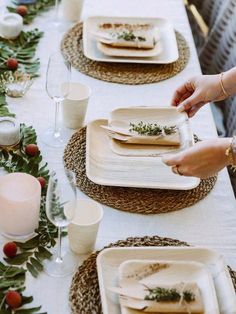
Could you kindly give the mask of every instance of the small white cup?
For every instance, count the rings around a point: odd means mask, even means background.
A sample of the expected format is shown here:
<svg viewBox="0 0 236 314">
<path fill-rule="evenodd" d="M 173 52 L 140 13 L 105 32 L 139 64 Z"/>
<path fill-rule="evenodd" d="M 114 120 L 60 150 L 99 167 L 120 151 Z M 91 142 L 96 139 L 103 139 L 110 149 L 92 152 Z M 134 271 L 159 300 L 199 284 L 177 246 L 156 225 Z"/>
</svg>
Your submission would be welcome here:
<svg viewBox="0 0 236 314">
<path fill-rule="evenodd" d="M 23 28 L 23 19 L 19 14 L 13 13 L 7 13 L 9 14 L 5 14 L 0 17 L 0 36 L 1 36 L 7 39 L 13 39 L 19 36 L 19 35 Z"/>
<path fill-rule="evenodd" d="M 62 0 L 62 10 L 64 18 L 68 21 L 75 22 L 79 21 L 81 18 L 81 14 L 83 7 L 84 0 Z"/>
<path fill-rule="evenodd" d="M 77 199 L 77 203 L 75 215 L 73 221 L 69 224 L 68 229 L 68 234 L 70 247 L 73 252 L 77 254 L 85 254 L 89 253 L 93 251 L 96 240 L 98 230 L 100 222 L 103 216 L 103 210 L 102 206 L 98 203 L 94 201 L 85 199 Z"/>
<path fill-rule="evenodd" d="M 83 84 L 79 83 L 70 83 L 70 87 L 68 96 L 66 98 L 63 102 L 62 104 L 63 120 L 65 126 L 72 129 L 77 129 L 83 127 L 87 109 L 88 103 L 89 98 L 91 94 L 91 89 L 87 86 Z"/>
</svg>

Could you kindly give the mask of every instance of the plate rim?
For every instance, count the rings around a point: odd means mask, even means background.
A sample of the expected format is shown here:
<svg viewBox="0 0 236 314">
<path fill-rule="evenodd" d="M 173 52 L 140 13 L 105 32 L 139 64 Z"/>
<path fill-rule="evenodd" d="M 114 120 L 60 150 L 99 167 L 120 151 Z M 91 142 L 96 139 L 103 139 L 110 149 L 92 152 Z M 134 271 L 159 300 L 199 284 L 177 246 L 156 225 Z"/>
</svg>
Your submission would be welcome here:
<svg viewBox="0 0 236 314">
<path fill-rule="evenodd" d="M 86 57 L 91 60 L 100 62 L 115 63 L 129 63 L 152 64 L 170 64 L 176 62 L 179 58 L 179 53 L 177 41 L 174 28 L 171 22 L 168 18 L 158 17 L 147 17 L 131 16 L 133 17 L 127 16 L 115 16 L 92 15 L 87 17 L 84 21 L 83 26 L 83 52 Z M 132 60 L 132 58 L 126 59 L 128 58 L 116 57 L 110 57 L 110 59 L 107 59 L 107 56 L 101 57 L 97 57 L 93 55 L 90 54 L 87 47 L 88 47 L 88 38 L 86 38 L 86 36 L 88 32 L 88 24 L 90 20 L 103 19 L 101 18 L 108 19 L 118 19 L 135 20 L 139 19 L 141 21 L 155 21 L 160 20 L 166 22 L 169 27 L 170 27 L 172 32 L 173 32 L 174 37 L 175 53 L 175 57 L 171 59 L 166 61 L 152 60 L 146 60 L 141 58 L 143 57 L 138 57 L 138 59 L 136 59 Z"/>
</svg>

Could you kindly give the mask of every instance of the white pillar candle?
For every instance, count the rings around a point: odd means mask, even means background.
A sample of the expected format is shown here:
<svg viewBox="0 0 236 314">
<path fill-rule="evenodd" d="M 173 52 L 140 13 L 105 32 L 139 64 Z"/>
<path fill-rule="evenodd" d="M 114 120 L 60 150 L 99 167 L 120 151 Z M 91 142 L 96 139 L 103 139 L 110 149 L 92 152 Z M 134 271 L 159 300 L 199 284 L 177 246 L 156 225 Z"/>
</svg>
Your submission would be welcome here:
<svg viewBox="0 0 236 314">
<path fill-rule="evenodd" d="M 16 119 L 8 117 L 4 117 L 0 118 L 0 146 L 11 146 L 19 142 L 20 138 L 20 125 L 17 121 Z"/>
<path fill-rule="evenodd" d="M 79 21 L 80 19 L 84 0 L 62 0 L 62 10 L 64 18 L 69 21 L 74 22 Z"/>
<path fill-rule="evenodd" d="M 35 229 L 38 227 L 40 206 L 41 192 L 41 186 L 38 180 L 34 177 L 28 174 L 24 173 L 13 173 L 0 177 L 0 232 L 4 235 L 11 238 L 23 238 L 33 234 Z"/>
<path fill-rule="evenodd" d="M 13 13 L 7 13 L 9 14 L 4 14 L 0 19 L 0 36 L 1 36 L 8 39 L 13 39 L 19 36 L 19 35 L 23 28 L 23 19 L 19 14 Z"/>
</svg>

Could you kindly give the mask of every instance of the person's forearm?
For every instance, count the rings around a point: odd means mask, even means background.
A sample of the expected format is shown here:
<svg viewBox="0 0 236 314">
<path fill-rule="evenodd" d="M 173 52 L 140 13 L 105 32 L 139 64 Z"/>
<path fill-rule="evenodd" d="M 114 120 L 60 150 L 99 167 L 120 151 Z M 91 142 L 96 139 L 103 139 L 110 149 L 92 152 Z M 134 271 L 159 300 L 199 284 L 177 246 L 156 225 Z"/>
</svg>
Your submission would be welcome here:
<svg viewBox="0 0 236 314">
<path fill-rule="evenodd" d="M 225 72 L 224 73 L 222 78 L 222 82 L 225 90 L 229 96 L 236 94 L 236 67 L 233 68 Z"/>
</svg>

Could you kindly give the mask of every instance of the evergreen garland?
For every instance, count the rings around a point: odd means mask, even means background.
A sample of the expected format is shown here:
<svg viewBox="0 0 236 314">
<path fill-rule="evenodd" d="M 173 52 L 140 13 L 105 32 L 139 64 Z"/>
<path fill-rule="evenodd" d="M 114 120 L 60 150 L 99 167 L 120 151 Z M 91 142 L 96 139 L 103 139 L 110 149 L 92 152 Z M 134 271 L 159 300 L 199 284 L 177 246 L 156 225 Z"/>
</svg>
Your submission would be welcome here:
<svg viewBox="0 0 236 314">
<path fill-rule="evenodd" d="M 28 156 L 25 152 L 26 145 L 31 144 L 37 144 L 37 138 L 35 130 L 31 127 L 21 124 L 21 140 L 16 149 L 12 150 L 10 149 L 0 148 L 0 167 L 4 168 L 7 172 L 26 172 L 36 177 L 43 177 L 46 181 L 46 186 L 42 190 L 42 194 L 40 210 L 40 217 L 39 226 L 34 237 L 26 242 L 15 242 L 20 252 L 14 258 L 4 258 L 5 264 L 0 261 L 0 314 L 30 314 L 32 313 L 43 314 L 47 313 L 39 313 L 41 306 L 29 308 L 24 306 L 34 301 L 32 296 L 24 296 L 26 273 L 28 270 L 35 278 L 43 269 L 43 260 L 51 257 L 51 253 L 47 249 L 55 245 L 57 234 L 57 227 L 52 224 L 48 219 L 46 215 L 45 206 L 46 190 L 49 177 L 49 170 L 40 153 L 34 157 Z M 9 111 L 3 86 L 4 74 L 8 74 L 10 70 L 7 66 L 7 60 L 12 57 L 18 61 L 18 70 L 30 74 L 32 78 L 38 76 L 38 72 L 40 63 L 39 59 L 35 58 L 36 48 L 43 33 L 36 29 L 26 32 L 21 32 L 18 38 L 11 40 L 0 38 L 0 117 L 6 116 L 14 118 L 15 114 Z M 54 4 L 54 0 L 38 0 L 36 4 L 32 5 L 28 5 L 28 13 L 24 20 L 25 24 L 30 23 L 37 14 L 47 9 Z M 9 289 L 17 291 L 22 295 L 22 303 L 21 307 L 13 310 L 6 304 L 6 294 Z M 9 11 L 16 10 L 9 7 Z"/>
<path fill-rule="evenodd" d="M 25 24 L 30 24 L 38 14 L 40 14 L 46 11 L 52 7 L 55 3 L 55 0 L 36 0 L 38 1 L 34 4 L 30 4 L 26 5 L 27 9 L 27 14 L 23 16 L 24 25 Z M 9 6 L 6 8 L 10 11 L 8 12 L 16 13 L 17 5 L 18 5 L 17 1 L 12 1 L 14 5 L 13 7 Z"/>
</svg>

